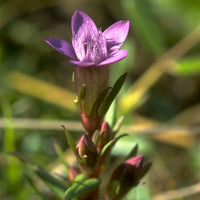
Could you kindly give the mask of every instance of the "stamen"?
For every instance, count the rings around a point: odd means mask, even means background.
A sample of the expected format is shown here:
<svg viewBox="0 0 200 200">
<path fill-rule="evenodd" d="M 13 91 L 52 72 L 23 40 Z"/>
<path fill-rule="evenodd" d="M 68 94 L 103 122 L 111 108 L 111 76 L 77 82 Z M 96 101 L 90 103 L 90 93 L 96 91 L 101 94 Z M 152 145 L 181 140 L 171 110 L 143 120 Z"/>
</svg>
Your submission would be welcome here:
<svg viewBox="0 0 200 200">
<path fill-rule="evenodd" d="M 92 33 L 94 34 L 89 33 L 87 38 L 86 45 L 85 58 L 87 62 L 92 62 L 96 65 L 100 62 L 107 56 L 107 52 L 106 41 L 104 37 L 103 36 L 102 32 L 99 30 L 98 32 Z"/>
<path fill-rule="evenodd" d="M 80 61 L 87 62 L 91 62 L 97 65 L 103 60 L 106 58 L 108 53 L 107 52 L 106 39 L 105 39 L 101 30 L 95 31 L 91 29 L 83 30 L 78 32 L 82 34 L 79 34 L 75 35 L 72 41 L 73 41 L 74 50 L 75 48 L 77 57 Z"/>
</svg>

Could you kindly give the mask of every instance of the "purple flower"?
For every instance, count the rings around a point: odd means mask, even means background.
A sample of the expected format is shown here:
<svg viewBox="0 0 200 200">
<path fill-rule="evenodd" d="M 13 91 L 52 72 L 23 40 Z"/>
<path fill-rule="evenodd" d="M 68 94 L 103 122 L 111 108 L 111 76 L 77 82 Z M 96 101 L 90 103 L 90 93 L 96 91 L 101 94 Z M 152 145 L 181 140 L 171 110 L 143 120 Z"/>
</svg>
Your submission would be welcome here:
<svg viewBox="0 0 200 200">
<path fill-rule="evenodd" d="M 53 38 L 47 38 L 45 41 L 51 46 L 58 51 L 68 56 L 72 59 L 70 62 L 75 65 L 83 67 L 92 66 L 101 66 L 110 64 L 118 61 L 124 58 L 128 55 L 126 50 L 119 50 L 119 49 L 125 40 L 127 36 L 129 29 L 129 21 L 123 20 L 115 23 L 109 27 L 103 32 L 99 29 L 98 29 L 93 21 L 87 14 L 80 10 L 76 10 L 72 17 L 71 23 L 72 29 L 72 45 L 66 41 L 61 39 Z"/>
</svg>

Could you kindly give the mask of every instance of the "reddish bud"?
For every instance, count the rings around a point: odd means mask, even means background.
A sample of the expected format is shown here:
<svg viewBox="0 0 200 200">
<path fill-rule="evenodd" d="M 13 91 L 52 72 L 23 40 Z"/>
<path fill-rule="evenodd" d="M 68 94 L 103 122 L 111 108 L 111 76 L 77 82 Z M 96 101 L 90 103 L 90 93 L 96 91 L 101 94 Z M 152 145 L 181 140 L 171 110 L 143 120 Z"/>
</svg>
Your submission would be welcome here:
<svg viewBox="0 0 200 200">
<path fill-rule="evenodd" d="M 100 128 L 100 125 L 103 119 L 104 118 L 96 116 L 90 115 L 92 116 L 87 116 L 87 114 L 86 113 L 82 113 L 82 110 L 80 113 L 82 123 L 85 129 L 85 131 L 86 129 L 88 133 L 91 137 L 95 131 Z"/>
<path fill-rule="evenodd" d="M 143 169 L 143 156 L 141 155 L 128 159 L 128 160 L 121 164 L 115 169 L 108 185 L 105 198 L 111 200 L 118 200 L 123 198 L 128 192 L 132 187 L 137 186 L 138 183 Z"/>
<path fill-rule="evenodd" d="M 103 122 L 101 126 L 101 128 L 98 141 L 97 142 L 97 148 L 99 152 L 100 152 L 105 145 L 112 139 L 112 130 L 107 122 Z"/>
<path fill-rule="evenodd" d="M 86 164 L 91 167 L 95 165 L 96 164 L 97 156 L 97 152 L 96 147 L 89 136 L 85 134 L 80 138 L 80 139 L 77 144 L 76 148 L 77 150 L 77 154 L 80 159 L 86 159 Z"/>
</svg>

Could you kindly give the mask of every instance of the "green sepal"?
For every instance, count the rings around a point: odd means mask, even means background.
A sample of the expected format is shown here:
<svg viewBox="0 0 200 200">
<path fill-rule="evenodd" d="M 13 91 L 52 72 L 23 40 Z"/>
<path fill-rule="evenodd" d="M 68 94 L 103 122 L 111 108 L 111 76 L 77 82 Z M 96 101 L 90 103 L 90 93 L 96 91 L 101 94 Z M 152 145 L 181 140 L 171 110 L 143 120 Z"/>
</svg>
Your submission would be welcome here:
<svg viewBox="0 0 200 200">
<path fill-rule="evenodd" d="M 100 116 L 104 116 L 105 114 L 108 110 L 113 101 L 119 92 L 124 83 L 127 76 L 127 73 L 123 73 L 125 74 L 121 75 L 115 83 L 110 92 L 106 97 L 104 101 L 98 110 L 98 115 Z"/>
<path fill-rule="evenodd" d="M 81 87 L 78 97 L 77 105 L 79 102 L 80 105 L 81 110 L 83 107 L 83 101 L 85 97 L 85 92 L 86 86 L 84 83 Z"/>
<path fill-rule="evenodd" d="M 91 191 L 97 187 L 100 183 L 100 180 L 96 178 L 93 178 L 89 179 L 83 174 L 81 174 L 77 176 L 73 182 L 72 186 L 65 191 L 64 200 L 72 200 L 72 199 L 80 196 Z"/>
<path fill-rule="evenodd" d="M 64 125 L 61 125 L 65 132 L 66 137 L 69 145 L 73 152 L 76 153 L 76 144 L 74 140 L 70 134 L 67 130 Z"/>
<path fill-rule="evenodd" d="M 82 85 L 82 86 L 79 93 L 79 100 L 80 102 L 84 99 L 85 95 L 85 91 L 86 85 Z"/>
<path fill-rule="evenodd" d="M 75 75 L 73 71 L 72 76 L 72 81 L 74 84 L 75 80 Z"/>
</svg>

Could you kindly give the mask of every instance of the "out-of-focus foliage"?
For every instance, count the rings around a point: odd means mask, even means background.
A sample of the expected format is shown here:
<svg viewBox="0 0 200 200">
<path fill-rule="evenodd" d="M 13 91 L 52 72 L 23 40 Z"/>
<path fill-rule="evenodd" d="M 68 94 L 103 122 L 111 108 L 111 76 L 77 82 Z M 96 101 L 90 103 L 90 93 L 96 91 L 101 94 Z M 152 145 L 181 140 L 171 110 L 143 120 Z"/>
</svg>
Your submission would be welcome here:
<svg viewBox="0 0 200 200">
<path fill-rule="evenodd" d="M 132 24 L 128 38 L 123 47 L 129 51 L 128 58 L 110 67 L 110 71 L 112 85 L 120 75 L 127 71 L 128 75 L 125 85 L 119 95 L 119 99 L 126 99 L 129 89 L 137 86 L 137 100 L 134 107 L 130 106 L 126 108 L 116 103 L 117 113 L 125 114 L 125 120 L 124 125 L 129 127 L 127 131 L 132 134 L 129 139 L 125 138 L 119 141 L 114 150 L 113 155 L 126 155 L 137 142 L 140 146 L 141 153 L 145 154 L 154 164 L 146 179 L 144 184 L 135 189 L 127 196 L 126 200 L 154 199 L 155 195 L 162 192 L 192 185 L 200 180 L 199 156 L 200 152 L 199 144 L 200 82 L 200 33 L 195 35 L 195 40 L 184 43 L 181 50 L 186 50 L 191 43 L 193 47 L 177 60 L 172 58 L 172 62 L 164 71 L 161 65 L 152 69 L 152 73 L 145 73 L 151 70 L 154 62 L 196 28 L 200 25 L 200 0 L 194 0 L 100 0 L 56 0 L 23 0 L 19 1 L 13 0 L 1 0 L 0 5 L 0 119 L 0 184 L 0 199 L 10 200 L 21 199 L 58 199 L 38 178 L 16 159 L 6 154 L 5 151 L 16 151 L 29 157 L 33 162 L 45 167 L 46 171 L 62 174 L 63 170 L 58 163 L 59 159 L 53 146 L 56 141 L 62 150 L 67 162 L 71 164 L 73 160 L 63 131 L 43 130 L 35 125 L 35 129 L 17 129 L 14 125 L 15 118 L 27 119 L 34 118 L 42 121 L 63 119 L 67 120 L 80 120 L 73 102 L 74 87 L 71 80 L 73 66 L 69 63 L 69 59 L 48 47 L 43 40 L 47 37 L 56 37 L 71 41 L 71 31 L 70 22 L 73 12 L 77 9 L 85 10 L 102 30 L 118 20 L 129 19 Z M 200 196 L 197 194 L 179 199 L 198 200 Z M 76 141 L 84 131 L 74 132 L 73 137 Z M 12 118 L 7 124 L 3 124 L 1 118 Z M 158 127 L 154 131 L 148 132 L 151 127 Z M 159 126 L 165 126 L 164 130 L 159 130 Z M 182 131 L 175 128 L 182 126 Z"/>
</svg>

